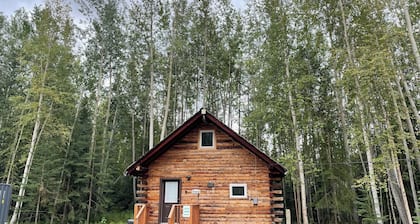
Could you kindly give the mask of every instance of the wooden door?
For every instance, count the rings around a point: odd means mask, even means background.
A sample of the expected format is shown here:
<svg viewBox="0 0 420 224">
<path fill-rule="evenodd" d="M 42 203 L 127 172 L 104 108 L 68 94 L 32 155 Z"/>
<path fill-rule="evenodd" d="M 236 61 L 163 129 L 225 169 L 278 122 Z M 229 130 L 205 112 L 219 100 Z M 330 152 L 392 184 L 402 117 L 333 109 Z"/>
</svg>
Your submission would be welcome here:
<svg viewBox="0 0 420 224">
<path fill-rule="evenodd" d="M 168 221 L 168 216 L 171 209 L 172 205 L 181 203 L 180 202 L 180 181 L 178 180 L 162 180 L 161 186 L 160 203 L 161 206 L 160 211 L 160 223 L 167 223 Z"/>
</svg>

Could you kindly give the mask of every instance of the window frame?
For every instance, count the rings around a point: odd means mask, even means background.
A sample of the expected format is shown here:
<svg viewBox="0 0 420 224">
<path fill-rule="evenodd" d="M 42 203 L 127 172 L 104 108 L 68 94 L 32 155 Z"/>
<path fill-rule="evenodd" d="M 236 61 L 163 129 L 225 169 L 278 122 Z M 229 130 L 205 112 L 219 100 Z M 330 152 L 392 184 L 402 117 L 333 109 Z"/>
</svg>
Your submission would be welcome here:
<svg viewBox="0 0 420 224">
<path fill-rule="evenodd" d="M 213 130 L 200 130 L 199 139 L 200 139 L 199 142 L 199 147 L 203 149 L 211 149 L 215 148 L 216 143 L 215 136 L 215 131 Z M 212 145 L 210 146 L 205 146 L 201 145 L 204 143 L 202 141 L 203 133 L 212 133 Z"/>
<path fill-rule="evenodd" d="M 235 199 L 246 199 L 248 198 L 247 193 L 247 184 L 243 183 L 233 183 L 235 184 L 230 184 L 229 187 L 229 194 L 230 198 Z M 233 187 L 243 187 L 244 189 L 244 195 L 233 195 Z"/>
</svg>

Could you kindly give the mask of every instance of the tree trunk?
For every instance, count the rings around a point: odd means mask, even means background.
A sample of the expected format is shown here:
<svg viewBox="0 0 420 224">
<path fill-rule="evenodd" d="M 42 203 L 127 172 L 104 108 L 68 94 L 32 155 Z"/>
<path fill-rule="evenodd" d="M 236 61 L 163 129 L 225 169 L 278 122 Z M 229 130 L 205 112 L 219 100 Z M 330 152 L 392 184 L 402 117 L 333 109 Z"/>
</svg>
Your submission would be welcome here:
<svg viewBox="0 0 420 224">
<path fill-rule="evenodd" d="M 90 222 L 90 218 L 92 205 L 93 196 L 94 174 L 94 169 L 95 165 L 94 161 L 96 148 L 96 143 L 97 121 L 99 113 L 100 102 L 100 98 L 102 90 L 102 71 L 99 71 L 100 76 L 98 79 L 96 86 L 95 101 L 95 105 L 93 113 L 92 122 L 92 127 L 91 140 L 89 150 L 89 163 L 90 173 L 88 191 L 89 191 L 88 202 L 86 221 L 87 224 Z M 103 56 L 101 56 L 101 62 L 103 62 Z"/>
<path fill-rule="evenodd" d="M 289 70 L 289 65 L 288 61 L 285 62 L 286 68 L 286 75 L 288 79 L 288 89 L 289 87 L 288 95 L 290 108 L 292 117 L 294 137 L 295 139 L 295 146 L 297 151 L 298 167 L 299 178 L 300 186 L 302 209 L 302 216 L 303 224 L 309 224 L 308 220 L 307 209 L 305 180 L 303 163 L 302 154 L 302 144 L 303 138 L 298 132 L 298 128 L 296 116 L 294 106 L 293 99 L 291 91 L 292 87 L 290 83 L 291 81 Z"/>
<path fill-rule="evenodd" d="M 356 103 L 358 106 L 358 108 L 361 120 L 363 138 L 366 154 L 368 166 L 369 181 L 373 203 L 373 207 L 375 212 L 376 219 L 378 224 L 382 224 L 383 223 L 382 218 L 380 207 L 376 183 L 375 180 L 375 175 L 373 163 L 373 159 L 370 142 L 366 128 L 366 123 L 364 115 L 364 111 L 363 106 L 357 96 L 356 98 Z M 359 86 L 357 85 L 356 89 Z"/>
<path fill-rule="evenodd" d="M 12 154 L 10 160 L 9 165 L 7 169 L 7 175 L 6 184 L 8 184 L 11 182 L 11 178 L 14 165 L 16 159 L 16 155 L 22 138 L 22 136 L 25 126 L 24 124 L 21 124 L 21 126 L 19 130 L 15 133 L 15 136 L 13 144 Z M 27 104 L 29 99 L 29 94 L 27 94 L 25 98 L 25 104 Z M 24 113 L 24 111 L 22 111 L 20 115 L 20 117 L 22 117 Z"/>
<path fill-rule="evenodd" d="M 302 222 L 302 213 L 301 206 L 300 191 L 298 186 L 295 185 L 298 183 L 293 183 L 294 201 L 296 214 L 297 224 L 301 224 Z M 292 179 L 293 181 L 293 178 Z"/>
<path fill-rule="evenodd" d="M 132 145 L 131 143 L 132 151 L 132 162 L 135 162 L 136 160 L 135 140 L 135 113 L 133 109 L 131 116 L 131 129 Z M 137 177 L 133 176 L 133 181 L 132 185 L 133 193 L 133 198 L 135 201 L 136 195 L 136 178 Z"/>
<path fill-rule="evenodd" d="M 60 177 L 60 182 L 61 184 L 65 183 L 64 173 L 67 162 L 71 144 L 72 142 L 72 138 L 77 121 L 80 112 L 82 100 L 83 90 L 80 90 L 79 97 L 78 102 L 77 100 L 76 110 L 71 128 L 70 129 L 69 139 L 68 139 L 66 151 L 64 158 L 63 164 L 61 168 Z M 58 199 L 60 195 L 60 188 L 57 188 L 55 200 L 54 198 L 54 209 L 55 209 L 58 202 Z M 58 214 L 51 214 L 50 220 L 50 224 L 54 224 L 54 217 Z"/>
<path fill-rule="evenodd" d="M 102 147 L 101 156 L 100 171 L 100 175 L 98 176 L 103 177 L 105 173 L 106 175 L 106 156 L 108 149 L 109 145 L 107 140 L 108 138 L 108 131 L 109 121 L 111 114 L 111 103 L 112 99 L 113 77 L 112 68 L 109 68 L 109 90 L 107 94 L 107 102 L 105 114 L 105 118 L 103 131 L 102 136 Z M 101 188 L 102 184 L 100 184 L 98 190 L 98 191 L 101 195 Z"/>
<path fill-rule="evenodd" d="M 5 118 L 3 117 L 8 117 L 4 114 L 1 114 L 0 117 L 0 130 L 2 130 L 3 125 L 3 121 Z M 6 102 L 7 101 L 9 100 L 9 95 L 10 87 L 11 86 L 7 87 L 6 93 L 4 98 Z"/>
<path fill-rule="evenodd" d="M 380 209 L 378 196 L 377 189 L 375 181 L 375 177 L 373 163 L 372 153 L 370 147 L 371 146 L 366 146 L 367 150 L 366 152 L 368 165 L 369 181 L 370 186 L 374 204 L 374 209 L 377 220 L 377 223 L 383 223 Z"/>
<path fill-rule="evenodd" d="M 365 119 L 364 112 L 363 104 L 361 103 L 357 94 L 360 94 L 359 86 L 359 82 L 356 77 L 356 87 L 357 91 L 356 96 L 356 102 L 358 109 L 358 113 L 360 114 L 360 118 L 362 129 L 363 138 L 366 154 L 368 166 L 369 180 L 369 182 L 371 190 L 371 194 L 373 202 L 373 206 L 378 224 L 382 224 L 383 223 L 382 218 L 380 207 L 376 183 L 375 180 L 375 175 L 373 163 L 373 159 L 370 142 L 368 135 L 368 131 L 365 129 L 367 128 Z"/>
<path fill-rule="evenodd" d="M 117 124 L 118 110 L 118 106 L 115 110 L 114 115 L 112 121 L 111 131 L 110 131 L 109 135 L 108 139 L 109 138 L 108 144 L 105 157 L 104 165 L 104 174 L 107 174 L 108 172 L 108 166 L 109 156 L 111 149 L 111 148 L 113 145 L 113 143 L 115 131 Z"/>
<path fill-rule="evenodd" d="M 417 105 L 415 101 L 414 103 L 413 97 L 411 95 L 410 90 L 407 84 L 407 82 L 403 74 L 400 74 L 401 81 L 403 85 L 403 87 L 406 93 L 406 96 L 410 104 L 412 111 L 417 123 L 420 123 L 420 114 L 418 110 L 417 109 Z"/>
<path fill-rule="evenodd" d="M 44 169 L 44 163 L 42 166 L 41 178 L 41 182 L 39 186 L 38 191 L 37 203 L 35 215 L 35 224 L 39 223 L 38 222 L 40 206 L 42 195 L 43 190 L 44 186 L 42 185 L 44 185 L 43 181 Z"/>
<path fill-rule="evenodd" d="M 43 101 L 44 96 L 42 92 L 39 95 L 36 115 L 34 127 L 33 131 L 29 150 L 27 158 L 21 183 L 18 195 L 18 199 L 15 205 L 15 207 L 10 223 L 13 224 L 17 223 L 18 215 L 23 203 L 23 198 L 25 195 L 26 186 L 28 181 L 34 155 L 36 146 L 36 143 L 38 139 L 38 135 L 40 134 L 41 122 L 41 117 Z M 45 85 L 47 73 L 47 69 L 49 66 L 49 61 L 47 61 L 45 65 L 44 69 L 42 73 L 41 87 L 42 89 Z"/>
<path fill-rule="evenodd" d="M 364 111 L 362 103 L 361 103 L 358 95 L 360 94 L 360 86 L 357 76 L 355 80 L 356 84 L 356 104 L 358 108 L 361 120 L 363 138 L 364 142 L 367 159 L 368 164 L 369 180 L 371 191 L 373 202 L 373 206 L 378 224 L 383 224 L 382 217 L 379 202 L 376 184 L 375 181 L 375 176 L 374 171 L 372 154 L 368 134 L 366 128 L 366 123 L 364 115 Z M 350 45 L 350 41 L 348 35 L 346 18 L 345 18 L 343 2 L 342 0 L 339 0 L 339 4 L 344 33 L 345 46 L 347 50 L 348 58 L 351 65 L 355 66 L 355 60 L 353 57 L 352 50 Z"/>
<path fill-rule="evenodd" d="M 10 223 L 13 224 L 17 222 L 17 216 L 20 211 L 21 208 L 23 203 L 23 198 L 25 195 L 25 189 L 27 184 L 32 163 L 35 151 L 36 141 L 38 139 L 38 135 L 40 130 L 41 120 L 41 110 L 43 98 L 43 94 L 41 93 L 39 98 L 37 111 L 35 123 L 32 135 L 31 143 L 28 155 L 25 166 L 21 184 L 19 190 L 18 199 L 16 203 L 14 212 L 11 219 Z"/>
<path fill-rule="evenodd" d="M 409 180 L 410 184 L 411 192 L 413 196 L 413 200 L 415 208 L 416 216 L 420 218 L 420 209 L 418 205 L 417 192 L 415 184 L 413 170 L 411 164 L 411 159 L 410 152 L 407 141 L 403 134 L 404 133 L 405 133 L 401 119 L 399 109 L 396 98 L 393 93 L 393 91 L 391 87 L 391 83 L 389 80 L 389 87 L 393 103 L 394 108 L 396 111 L 396 118 L 400 133 L 403 136 L 401 137 L 404 150 L 406 159 L 407 168 L 409 175 Z M 396 86 L 399 86 L 398 82 Z M 400 100 L 404 102 L 404 99 Z"/>
<path fill-rule="evenodd" d="M 413 32 L 412 23 L 411 25 L 411 20 L 408 8 L 408 4 L 406 0 L 401 0 L 401 2 L 403 9 L 404 16 L 406 24 L 407 31 L 411 46 L 413 53 L 417 66 L 418 71 L 420 71 L 420 56 L 415 38 Z"/>
<path fill-rule="evenodd" d="M 153 46 L 153 7 L 151 7 L 150 26 L 150 40 L 149 47 L 150 67 L 150 81 L 149 102 L 149 150 L 153 148 L 154 144 L 154 109 L 153 111 L 154 103 L 154 67 Z"/>
<path fill-rule="evenodd" d="M 142 131 L 143 129 L 142 133 L 142 137 L 141 135 L 142 141 L 140 143 L 141 152 L 141 156 L 142 156 L 146 153 L 145 150 L 146 145 L 146 141 L 147 131 L 146 133 L 147 127 L 147 112 L 145 109 L 144 113 L 143 126 Z"/>
<path fill-rule="evenodd" d="M 165 111 L 164 116 L 161 133 L 160 139 L 161 141 L 165 138 L 167 127 L 166 129 L 168 117 L 169 112 L 171 95 L 172 78 L 173 54 L 171 49 L 170 56 L 169 71 L 168 78 L 167 93 L 165 105 Z"/>
<path fill-rule="evenodd" d="M 400 85 L 400 80 L 399 82 L 398 77 L 396 77 L 396 85 L 398 89 L 399 95 L 401 99 L 402 107 L 407 125 L 407 126 L 409 130 L 411 143 L 413 148 L 416 160 L 417 168 L 419 171 L 420 169 L 420 153 L 418 147 L 416 136 L 414 129 L 413 124 L 411 120 L 410 116 L 403 92 Z M 401 80 L 401 81 L 405 82 L 402 80 Z"/>
<path fill-rule="evenodd" d="M 388 142 L 389 146 L 389 152 L 391 160 L 391 164 L 389 164 L 388 171 L 388 175 L 390 179 L 391 188 L 396 205 L 401 221 L 405 224 L 413 224 L 407 198 L 403 181 L 400 169 L 400 165 L 398 159 L 396 151 L 396 147 L 394 143 L 394 139 L 391 134 L 387 134 Z M 388 117 L 389 117 L 383 105 L 381 104 L 382 111 L 383 111 L 386 124 L 386 129 L 390 129 L 391 125 Z M 388 132 L 392 133 L 392 129 Z"/>
</svg>

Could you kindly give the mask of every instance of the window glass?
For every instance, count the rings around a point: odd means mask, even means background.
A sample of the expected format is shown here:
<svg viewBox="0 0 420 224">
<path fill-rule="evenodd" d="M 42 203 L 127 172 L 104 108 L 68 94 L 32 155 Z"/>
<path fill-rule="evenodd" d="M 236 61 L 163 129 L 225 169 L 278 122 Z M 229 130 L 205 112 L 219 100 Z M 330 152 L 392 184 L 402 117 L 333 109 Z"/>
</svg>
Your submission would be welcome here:
<svg viewBox="0 0 420 224">
<path fill-rule="evenodd" d="M 165 181 L 165 196 L 164 194 L 165 201 L 163 202 L 168 203 L 178 203 L 178 181 Z"/>
<path fill-rule="evenodd" d="M 201 132 L 201 146 L 206 147 L 212 147 L 213 145 L 213 132 L 211 131 L 205 131 Z"/>
<path fill-rule="evenodd" d="M 244 196 L 245 194 L 245 190 L 243 186 L 233 186 L 232 189 L 232 196 Z"/>
<path fill-rule="evenodd" d="M 230 184 L 230 198 L 247 198 L 247 185 L 245 184 Z"/>
</svg>

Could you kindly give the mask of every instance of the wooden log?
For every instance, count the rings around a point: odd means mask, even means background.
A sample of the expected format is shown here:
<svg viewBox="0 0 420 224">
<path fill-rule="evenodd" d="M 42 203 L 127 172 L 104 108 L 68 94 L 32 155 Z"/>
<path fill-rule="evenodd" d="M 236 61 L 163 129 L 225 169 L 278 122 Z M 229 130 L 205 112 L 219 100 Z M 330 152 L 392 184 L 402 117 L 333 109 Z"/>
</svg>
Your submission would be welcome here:
<svg viewBox="0 0 420 224">
<path fill-rule="evenodd" d="M 272 207 L 275 208 L 284 208 L 284 204 L 272 204 Z"/>
<path fill-rule="evenodd" d="M 146 195 L 147 193 L 147 191 L 143 190 L 137 190 L 136 193 L 138 195 Z"/>
<path fill-rule="evenodd" d="M 282 178 L 281 177 L 271 177 L 271 179 L 270 177 L 271 181 L 280 181 L 278 182 L 282 181 Z"/>
<path fill-rule="evenodd" d="M 137 188 L 146 189 L 148 188 L 148 185 L 142 184 L 137 184 Z"/>
<path fill-rule="evenodd" d="M 284 211 L 282 210 L 276 210 L 272 211 L 273 215 L 271 216 L 275 217 L 284 215 Z"/>
<path fill-rule="evenodd" d="M 283 219 L 281 218 L 273 218 L 273 221 L 277 223 L 282 223 Z"/>
<path fill-rule="evenodd" d="M 282 197 L 275 197 L 271 198 L 271 201 L 284 201 L 284 198 Z"/>
</svg>

